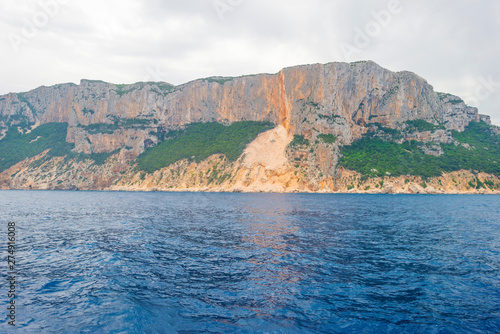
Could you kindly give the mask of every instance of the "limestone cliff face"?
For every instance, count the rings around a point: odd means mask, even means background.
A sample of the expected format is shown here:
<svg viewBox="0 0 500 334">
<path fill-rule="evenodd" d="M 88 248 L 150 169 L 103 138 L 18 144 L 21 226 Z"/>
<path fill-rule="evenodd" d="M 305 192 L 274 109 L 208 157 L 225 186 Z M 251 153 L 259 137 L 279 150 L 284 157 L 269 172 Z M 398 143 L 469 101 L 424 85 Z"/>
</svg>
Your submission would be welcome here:
<svg viewBox="0 0 500 334">
<path fill-rule="evenodd" d="M 337 135 L 344 144 L 350 143 L 366 131 L 366 125 L 375 122 L 390 126 L 406 120 L 420 119 L 445 123 L 448 129 L 462 130 L 469 122 L 484 119 L 475 108 L 468 107 L 457 97 L 445 94 L 437 94 L 425 80 L 410 72 L 393 73 L 370 61 L 349 64 L 343 63 L 316 64 L 287 68 L 274 75 L 264 74 L 234 78 L 213 78 L 197 80 L 177 87 L 164 83 L 139 83 L 131 85 L 117 85 L 96 81 L 82 80 L 80 85 L 64 84 L 48 87 L 41 87 L 26 93 L 5 95 L 0 97 L 0 125 L 14 125 L 23 121 L 33 126 L 50 122 L 68 122 L 71 128 L 81 127 L 69 131 L 68 141 L 76 143 L 77 151 L 88 152 L 110 152 L 120 147 L 130 146 L 137 155 L 144 149 L 144 140 L 155 138 L 149 134 L 160 129 L 172 129 L 188 123 L 213 121 L 229 123 L 242 120 L 267 121 L 282 125 L 290 134 L 300 134 L 310 137 L 314 128 L 318 131 Z M 139 119 L 145 121 L 146 125 L 136 131 L 122 131 L 117 129 L 105 136 L 96 136 L 86 130 L 86 126 L 102 123 L 112 124 L 118 119 Z"/>
<path fill-rule="evenodd" d="M 393 72 L 369 62 L 316 64 L 286 68 L 275 74 L 263 74 L 233 78 L 217 77 L 197 80 L 178 86 L 162 83 L 138 83 L 130 85 L 116 85 L 98 81 L 82 80 L 79 85 L 67 84 L 38 88 L 29 92 L 0 96 L 0 140 L 5 134 L 7 126 L 16 126 L 22 131 L 29 131 L 41 124 L 52 122 L 68 122 L 67 142 L 74 143 L 76 152 L 91 153 L 117 152 L 104 164 L 99 166 L 90 160 L 82 161 L 40 156 L 21 162 L 0 174 L 0 188 L 37 189 L 154 190 L 312 192 L 475 192 L 499 193 L 500 179 L 494 175 L 482 175 L 481 179 L 493 187 L 476 189 L 469 185 L 479 180 L 477 176 L 463 172 L 448 175 L 425 182 L 418 178 L 388 178 L 377 180 L 363 178 L 357 173 L 337 169 L 341 148 L 360 138 L 376 123 L 401 130 L 405 128 L 404 121 L 422 119 L 434 124 L 441 123 L 445 128 L 432 131 L 409 133 L 400 141 L 413 139 L 430 143 L 425 148 L 425 154 L 440 155 L 444 153 L 438 143 L 456 143 L 449 130 L 462 131 L 472 120 L 491 123 L 488 116 L 478 114 L 477 109 L 467 106 L 459 97 L 434 91 L 425 80 L 410 72 Z M 162 133 L 195 122 L 218 122 L 226 124 L 244 120 L 273 122 L 277 128 L 261 134 L 247 148 L 237 162 L 229 162 L 222 156 L 213 156 L 200 163 L 181 161 L 150 174 L 135 171 L 132 161 L 148 147 L 156 145 Z M 302 146 L 290 145 L 295 135 L 302 135 L 310 144 Z M 335 135 L 337 140 L 323 141 L 324 135 Z"/>
</svg>

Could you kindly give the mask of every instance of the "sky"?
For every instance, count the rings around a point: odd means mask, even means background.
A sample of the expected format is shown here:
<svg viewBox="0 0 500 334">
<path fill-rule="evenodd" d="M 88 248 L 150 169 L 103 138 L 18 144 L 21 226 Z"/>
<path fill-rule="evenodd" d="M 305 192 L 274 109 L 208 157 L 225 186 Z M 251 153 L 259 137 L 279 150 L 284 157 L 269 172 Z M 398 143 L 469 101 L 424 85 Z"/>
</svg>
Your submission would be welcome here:
<svg viewBox="0 0 500 334">
<path fill-rule="evenodd" d="M 0 94 L 28 91 L 37 87 L 69 82 L 79 83 L 81 79 L 93 79 L 120 84 L 144 81 L 164 81 L 177 85 L 199 78 L 214 76 L 236 76 L 259 73 L 275 73 L 285 67 L 304 64 L 371 60 L 392 71 L 412 71 L 425 79 L 438 91 L 458 95 L 471 105 L 479 108 L 479 112 L 490 115 L 494 124 L 500 125 L 500 1 L 496 0 L 386 0 L 181 0 L 1 0 L 0 9 Z"/>
</svg>

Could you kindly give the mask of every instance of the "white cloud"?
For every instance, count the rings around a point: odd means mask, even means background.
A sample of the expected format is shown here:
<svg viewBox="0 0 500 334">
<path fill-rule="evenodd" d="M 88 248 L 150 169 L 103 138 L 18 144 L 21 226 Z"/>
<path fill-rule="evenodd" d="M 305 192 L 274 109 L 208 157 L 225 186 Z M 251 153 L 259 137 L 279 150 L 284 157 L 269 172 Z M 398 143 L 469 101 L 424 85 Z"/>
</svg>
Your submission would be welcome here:
<svg viewBox="0 0 500 334">
<path fill-rule="evenodd" d="M 374 19 L 374 12 L 387 11 L 389 1 L 313 0 L 309 1 L 287 0 L 259 0 L 221 1 L 231 4 L 231 10 L 224 12 L 222 21 L 211 0 L 106 0 L 65 0 L 55 15 L 15 52 L 8 38 L 10 32 L 22 35 L 23 25 L 41 10 L 39 1 L 44 3 L 63 0 L 5 0 L 0 3 L 0 60 L 3 65 L 0 70 L 0 94 L 64 82 L 77 82 L 84 77 L 119 83 L 132 83 L 150 76 L 151 69 L 161 74 L 163 80 L 176 84 L 211 75 L 239 75 L 263 72 L 276 72 L 283 67 L 308 63 L 339 61 L 346 60 L 340 48 L 340 44 L 353 43 L 358 29 L 364 30 Z M 500 3 L 494 0 L 420 1 L 400 0 L 403 9 L 400 14 L 392 15 L 389 24 L 381 28 L 366 47 L 362 48 L 348 60 L 371 59 L 391 70 L 410 70 L 425 78 L 439 91 L 450 92 L 474 102 L 482 113 L 490 114 L 496 123 L 500 125 L 500 86 L 483 99 L 474 98 L 480 79 L 490 77 L 500 83 L 500 70 L 497 59 L 500 49 Z"/>
</svg>

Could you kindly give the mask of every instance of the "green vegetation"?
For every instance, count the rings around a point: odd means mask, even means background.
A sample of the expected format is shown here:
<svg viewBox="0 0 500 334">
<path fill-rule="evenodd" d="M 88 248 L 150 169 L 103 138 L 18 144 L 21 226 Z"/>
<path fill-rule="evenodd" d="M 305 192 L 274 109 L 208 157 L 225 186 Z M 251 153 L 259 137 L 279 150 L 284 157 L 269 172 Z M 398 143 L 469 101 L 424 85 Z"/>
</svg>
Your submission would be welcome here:
<svg viewBox="0 0 500 334">
<path fill-rule="evenodd" d="M 93 160 L 95 165 L 104 165 L 108 158 L 115 154 L 119 152 L 120 151 L 119 149 L 108 153 L 105 152 L 101 153 L 93 153 L 89 154 L 72 152 L 68 152 L 68 155 L 66 156 L 66 160 L 73 159 L 77 160 L 78 161 Z"/>
<path fill-rule="evenodd" d="M 90 134 L 103 133 L 111 134 L 118 129 L 120 127 L 116 124 L 102 123 L 95 123 L 87 126 L 81 125 L 77 125 L 82 128 Z"/>
<path fill-rule="evenodd" d="M 81 159 L 88 159 L 86 158 L 93 160 L 96 165 L 103 165 L 109 157 L 119 152 L 119 150 L 117 150 L 107 153 L 106 152 L 102 153 L 81 154 L 80 155 Z"/>
<path fill-rule="evenodd" d="M 448 101 L 450 103 L 454 105 L 464 103 L 464 101 L 460 99 L 457 99 Z"/>
<path fill-rule="evenodd" d="M 223 85 L 226 81 L 227 82 L 231 81 L 236 78 L 232 77 L 209 77 L 209 78 L 202 79 L 205 80 L 209 82 L 215 82 L 221 84 L 219 85 Z"/>
<path fill-rule="evenodd" d="M 292 141 L 289 145 L 292 147 L 309 146 L 309 140 L 305 139 L 306 138 L 302 135 L 294 135 L 294 137 Z"/>
<path fill-rule="evenodd" d="M 152 126 L 151 121 L 152 120 L 135 118 L 130 119 L 126 118 L 115 118 L 113 123 L 96 123 L 88 125 L 89 126 L 79 125 L 79 126 L 91 134 L 101 133 L 105 133 L 110 134 L 114 133 L 116 130 L 124 128 L 134 128 L 145 129 Z"/>
<path fill-rule="evenodd" d="M 444 100 L 447 98 L 454 97 L 454 96 L 448 93 L 445 93 L 437 92 L 437 94 L 440 100 Z M 457 98 L 453 100 L 449 100 L 448 102 L 454 105 L 464 103 L 463 99 Z"/>
<path fill-rule="evenodd" d="M 453 131 L 453 137 L 458 141 L 462 143 L 467 143 L 472 146 L 476 147 L 477 149 L 482 148 L 488 150 L 491 148 L 498 152 L 500 149 L 498 146 L 500 143 L 500 136 L 493 133 L 492 130 L 493 127 L 483 122 L 471 122 L 464 132 Z"/>
<path fill-rule="evenodd" d="M 19 133 L 15 127 L 10 127 L 4 138 L 0 142 L 0 172 L 2 172 L 23 160 L 31 158 L 49 149 L 49 151 L 46 158 L 32 163 L 32 167 L 38 167 L 50 158 L 55 157 L 66 157 L 66 161 L 70 159 L 74 159 L 81 161 L 89 159 L 94 161 L 95 164 L 100 165 L 104 164 L 108 158 L 119 151 L 118 150 L 108 153 L 98 153 L 86 154 L 73 152 L 74 144 L 66 142 L 68 123 L 48 123 L 39 126 L 29 133 L 25 134 Z"/>
<path fill-rule="evenodd" d="M 92 84 L 108 84 L 110 83 L 100 80 L 84 79 L 81 80 L 84 81 L 85 81 Z"/>
<path fill-rule="evenodd" d="M 354 67 L 358 65 L 367 63 L 369 61 L 357 61 L 349 63 L 350 67 Z"/>
<path fill-rule="evenodd" d="M 165 96 L 166 95 L 172 91 L 174 91 L 176 88 L 177 87 L 168 83 L 162 82 L 155 82 L 153 83 L 149 83 L 154 86 L 153 87 L 153 90 Z M 159 91 L 155 89 L 156 87 L 160 90 Z"/>
<path fill-rule="evenodd" d="M 484 182 L 484 186 L 485 185 L 489 188 L 493 190 L 493 189 L 498 188 L 499 188 L 500 185 L 494 183 L 493 181 L 489 180 L 485 180 Z"/>
<path fill-rule="evenodd" d="M 458 171 L 462 169 L 480 171 L 500 176 L 500 136 L 492 134 L 490 126 L 482 122 L 478 123 L 473 122 L 462 132 L 453 132 L 453 136 L 460 142 L 469 144 L 473 149 L 468 149 L 462 145 L 446 144 L 441 145 L 445 154 L 438 157 L 424 154 L 421 148 L 425 144 L 417 141 L 405 142 L 401 144 L 367 136 L 349 146 L 344 147 L 343 156 L 340 161 L 340 165 L 348 169 L 354 170 L 371 177 L 383 176 L 389 173 L 394 176 L 409 175 L 428 177 L 440 176 L 444 172 Z"/>
<path fill-rule="evenodd" d="M 37 110 L 34 107 L 26 98 L 24 93 L 18 93 L 17 96 L 18 100 L 21 102 L 26 104 L 30 110 L 34 113 L 36 113 Z"/>
<path fill-rule="evenodd" d="M 67 129 L 68 123 L 48 123 L 38 127 L 28 134 L 21 134 L 16 129 L 11 127 L 4 138 L 0 142 L 0 172 L 1 172 L 24 160 L 35 156 L 49 149 L 48 155 L 52 157 L 57 156 L 65 156 L 75 145 L 66 142 Z"/>
<path fill-rule="evenodd" d="M 321 114 L 317 114 L 317 115 L 320 119 L 324 119 L 335 122 L 335 121 L 337 118 L 341 118 L 340 116 L 336 115 L 329 115 Z"/>
<path fill-rule="evenodd" d="M 147 85 L 151 86 L 151 90 L 152 90 L 164 96 L 168 93 L 176 88 L 176 87 L 170 84 L 163 82 L 139 82 L 132 84 L 115 84 L 116 88 L 115 93 L 121 97 L 125 94 L 138 90 L 143 89 Z"/>
<path fill-rule="evenodd" d="M 17 128 L 18 127 L 25 131 L 29 129 L 33 123 L 28 119 L 30 118 L 24 115 L 19 112 L 19 113 L 11 115 L 9 115 L 7 119 L 6 118 L 5 123 Z"/>
<path fill-rule="evenodd" d="M 129 91 L 131 90 L 126 89 L 131 85 L 123 84 L 118 84 L 114 86 L 118 87 L 117 88 L 117 90 L 115 91 L 120 97 Z"/>
<path fill-rule="evenodd" d="M 337 137 L 335 135 L 331 134 L 319 134 L 318 137 L 321 140 L 325 143 L 330 144 L 335 143 L 337 139 Z"/>
<path fill-rule="evenodd" d="M 400 88 L 399 85 L 399 79 L 397 79 L 397 84 L 396 84 L 390 88 L 390 90 L 383 96 L 381 104 L 383 105 L 394 95 L 398 92 Z"/>
<path fill-rule="evenodd" d="M 429 131 L 433 132 L 436 130 L 441 129 L 445 129 L 444 126 L 440 125 L 435 125 L 424 120 L 419 119 L 421 120 L 416 120 L 408 121 L 404 122 L 408 125 L 407 130 L 410 132 L 418 132 Z"/>
<path fill-rule="evenodd" d="M 400 139 L 404 137 L 402 132 L 400 130 L 387 127 L 385 127 L 381 124 L 376 122 L 377 123 L 371 123 L 376 126 L 377 126 L 378 130 L 383 133 L 393 138 L 394 139 Z M 370 132 L 366 135 L 369 137 L 373 137 L 376 133 L 377 132 Z"/>
<path fill-rule="evenodd" d="M 95 114 L 95 111 L 89 108 L 84 107 L 82 110 L 82 113 L 85 114 L 93 114 L 91 115 Z"/>
<path fill-rule="evenodd" d="M 171 130 L 167 132 L 163 131 L 159 131 L 155 132 L 156 131 L 151 131 L 149 134 L 157 137 L 159 142 L 162 142 L 168 139 L 174 138 L 175 137 L 179 135 L 182 131 L 183 130 Z"/>
<path fill-rule="evenodd" d="M 448 93 L 438 92 L 437 93 L 438 97 L 441 101 L 447 98 L 452 96 L 452 95 Z"/>
<path fill-rule="evenodd" d="M 414 120 L 405 122 L 406 126 L 403 130 L 386 127 L 380 123 L 376 122 L 370 123 L 378 128 L 374 131 L 371 131 L 364 136 L 369 138 L 377 137 L 381 137 L 385 139 L 399 140 L 404 138 L 406 133 L 429 131 L 433 132 L 439 129 L 445 129 L 444 125 L 435 125 L 431 123 L 424 120 Z"/>
<path fill-rule="evenodd" d="M 273 123 L 263 122 L 244 121 L 234 123 L 228 126 L 217 123 L 194 123 L 187 126 L 185 130 L 173 133 L 172 138 L 165 141 L 157 146 L 148 149 L 137 158 L 138 169 L 150 173 L 184 159 L 199 162 L 214 154 L 224 154 L 228 160 L 235 161 L 242 153 L 247 144 L 254 140 L 258 134 L 273 127 Z"/>
<path fill-rule="evenodd" d="M 484 183 L 478 178 L 476 176 L 476 189 L 485 188 L 486 188 Z"/>
<path fill-rule="evenodd" d="M 319 103 L 317 103 L 313 101 L 307 101 L 305 104 L 312 107 L 316 109 L 320 109 L 320 107 Z"/>
</svg>

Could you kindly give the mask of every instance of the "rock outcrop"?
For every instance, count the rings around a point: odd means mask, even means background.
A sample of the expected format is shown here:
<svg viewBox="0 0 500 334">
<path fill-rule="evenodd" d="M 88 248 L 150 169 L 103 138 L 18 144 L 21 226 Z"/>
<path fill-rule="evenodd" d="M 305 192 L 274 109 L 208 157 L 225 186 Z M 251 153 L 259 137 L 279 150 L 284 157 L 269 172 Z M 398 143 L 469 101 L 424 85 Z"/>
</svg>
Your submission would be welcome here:
<svg viewBox="0 0 500 334">
<path fill-rule="evenodd" d="M 468 107 L 460 98 L 447 94 L 437 94 L 425 80 L 410 72 L 393 73 L 369 61 L 349 64 L 343 63 L 316 64 L 286 68 L 274 75 L 264 74 L 232 78 L 213 78 L 197 80 L 177 87 L 164 83 L 139 83 L 131 85 L 116 85 L 98 81 L 82 80 L 80 85 L 62 84 L 50 87 L 41 87 L 25 93 L 13 93 L 0 97 L 0 121 L 5 125 L 27 124 L 31 127 L 50 122 L 68 122 L 70 127 L 68 141 L 76 143 L 77 151 L 88 152 L 110 152 L 120 147 L 129 146 L 134 148 L 137 154 L 143 150 L 145 139 L 156 140 L 150 132 L 172 129 L 193 122 L 207 122 L 211 121 L 227 123 L 244 120 L 268 121 L 281 125 L 291 134 L 310 135 L 313 127 L 323 133 L 332 133 L 338 136 L 345 145 L 362 136 L 368 123 L 379 123 L 389 126 L 408 120 L 420 119 L 444 123 L 448 129 L 462 130 L 471 121 L 478 121 L 487 117 L 478 114 L 477 108 Z M 95 136 L 87 130 L 89 125 L 102 123 L 113 124 L 122 119 L 142 120 L 141 126 L 130 132 L 115 129 L 105 136 Z"/>
<path fill-rule="evenodd" d="M 7 126 L 15 126 L 25 133 L 44 123 L 64 122 L 69 124 L 66 142 L 75 144 L 74 151 L 88 154 L 117 152 L 104 166 L 95 166 L 87 162 L 69 163 L 56 157 L 44 163 L 45 171 L 30 166 L 31 160 L 23 162 L 0 174 L 3 188 L 71 189 L 76 187 L 82 189 L 201 189 L 243 191 L 351 191 L 338 182 L 342 179 L 337 168 L 341 147 L 361 138 L 374 124 L 395 129 L 408 120 L 425 120 L 445 128 L 434 132 L 412 133 L 406 140 L 415 139 L 430 142 L 452 143 L 450 130 L 462 131 L 471 121 L 483 121 L 491 124 L 488 116 L 478 114 L 478 109 L 468 106 L 458 97 L 448 94 L 434 92 L 433 87 L 420 77 L 410 72 L 391 72 L 370 61 L 365 62 L 317 64 L 286 68 L 275 74 L 261 74 L 232 78 L 216 77 L 196 80 L 179 86 L 151 82 L 128 85 L 116 85 L 100 81 L 82 80 L 79 85 L 67 84 L 39 88 L 25 93 L 11 93 L 0 97 L 0 139 L 4 136 Z M 151 175 L 144 175 L 133 170 L 130 163 L 148 147 L 156 145 L 162 133 L 196 122 L 217 122 L 228 124 L 242 120 L 272 122 L 278 127 L 261 135 L 249 146 L 237 162 L 231 163 L 220 157 L 196 165 L 183 161 Z M 210 183 L 199 175 L 207 177 L 216 164 L 220 173 L 229 175 L 220 184 Z M 306 149 L 288 145 L 295 135 L 301 135 L 312 144 Z M 439 155 L 443 154 L 437 147 L 429 146 L 427 154 Z M 319 139 L 323 135 L 334 135 L 336 142 L 325 142 Z M 407 192 L 416 192 L 417 186 L 405 188 Z M 45 178 L 32 174 L 34 170 L 44 174 Z M 52 168 L 64 168 L 65 173 L 57 172 Z M 176 168 L 175 177 L 166 175 Z M 49 174 L 60 175 L 52 179 Z"/>
</svg>

